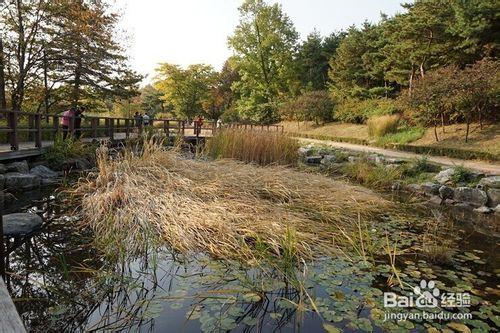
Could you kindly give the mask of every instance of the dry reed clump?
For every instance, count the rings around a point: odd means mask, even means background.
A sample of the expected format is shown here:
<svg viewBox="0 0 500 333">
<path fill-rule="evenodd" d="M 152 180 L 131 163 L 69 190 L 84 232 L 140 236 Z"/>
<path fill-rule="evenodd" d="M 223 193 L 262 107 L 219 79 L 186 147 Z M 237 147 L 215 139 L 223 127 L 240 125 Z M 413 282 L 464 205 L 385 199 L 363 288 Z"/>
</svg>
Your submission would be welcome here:
<svg viewBox="0 0 500 333">
<path fill-rule="evenodd" d="M 209 156 L 215 159 L 222 158 L 228 158 L 237 159 L 248 163 L 253 162 L 260 165 L 281 164 L 287 164 L 291 165 L 297 163 L 299 145 L 297 141 L 281 133 L 275 132 L 256 131 L 248 130 L 247 131 L 228 129 L 221 129 L 207 143 L 206 152 Z"/>
<path fill-rule="evenodd" d="M 383 115 L 385 116 L 372 117 L 367 121 L 368 129 L 368 133 L 370 137 L 380 138 L 386 135 L 386 134 L 398 132 L 397 131 L 399 124 L 399 120 L 400 120 L 398 115 Z"/>
<path fill-rule="evenodd" d="M 333 249 L 332 240 L 340 224 L 345 228 L 354 226 L 359 214 L 366 220 L 390 208 L 389 202 L 364 189 L 318 175 L 306 174 L 280 166 L 260 167 L 231 160 L 221 160 L 213 162 L 184 159 L 175 152 L 163 150 L 157 146 L 146 144 L 142 156 L 135 156 L 127 152 L 123 157 L 113 160 L 108 158 L 106 148 L 101 148 L 98 157 L 98 173 L 81 181 L 75 193 L 80 196 L 85 225 L 93 229 L 97 240 L 111 252 L 120 249 L 129 253 L 147 249 L 152 243 L 165 244 L 182 253 L 206 252 L 217 258 L 240 259 L 249 262 L 258 258 L 259 252 L 255 250 L 265 248 L 266 254 L 283 258 L 292 246 L 297 258 L 312 258 L 317 250 L 324 255 Z M 289 244 L 291 230 L 294 244 Z"/>
</svg>

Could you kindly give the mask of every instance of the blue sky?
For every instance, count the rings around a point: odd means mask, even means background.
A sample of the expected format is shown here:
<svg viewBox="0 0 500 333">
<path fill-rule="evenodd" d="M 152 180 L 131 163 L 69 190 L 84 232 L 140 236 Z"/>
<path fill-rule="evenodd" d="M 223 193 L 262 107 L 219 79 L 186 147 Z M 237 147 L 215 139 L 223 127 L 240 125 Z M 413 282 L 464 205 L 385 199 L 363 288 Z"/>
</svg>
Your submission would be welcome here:
<svg viewBox="0 0 500 333">
<path fill-rule="evenodd" d="M 192 63 L 209 63 L 219 70 L 225 59 L 232 54 L 227 45 L 227 38 L 233 31 L 238 22 L 238 8 L 243 0 L 120 0 L 117 5 L 123 14 L 121 26 L 129 37 L 126 44 L 133 68 L 143 74 L 149 74 L 149 80 L 159 62 L 167 62 L 186 66 Z M 401 11 L 400 0 L 268 0 L 280 3 L 286 13 L 290 16 L 302 38 L 315 29 L 319 30 L 324 35 L 347 28 L 353 24 L 359 25 L 366 20 L 377 23 L 382 12 L 391 15 Z"/>
</svg>

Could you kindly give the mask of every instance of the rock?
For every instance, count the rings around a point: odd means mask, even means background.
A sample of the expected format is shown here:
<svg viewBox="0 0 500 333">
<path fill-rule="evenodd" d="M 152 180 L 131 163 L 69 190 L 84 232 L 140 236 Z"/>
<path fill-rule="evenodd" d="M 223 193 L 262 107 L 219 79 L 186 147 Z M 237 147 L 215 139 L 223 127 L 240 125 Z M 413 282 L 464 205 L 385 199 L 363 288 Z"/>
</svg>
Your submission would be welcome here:
<svg viewBox="0 0 500 333">
<path fill-rule="evenodd" d="M 500 216 L 500 204 L 498 205 L 493 209 L 495 213 L 495 214 L 499 214 Z"/>
<path fill-rule="evenodd" d="M 421 184 L 421 189 L 423 192 L 424 193 L 430 195 L 439 195 L 439 190 L 441 186 L 441 185 L 429 182 L 428 182 Z"/>
<path fill-rule="evenodd" d="M 7 172 L 7 168 L 5 164 L 0 164 L 0 174 L 6 173 Z"/>
<path fill-rule="evenodd" d="M 454 190 L 454 199 L 457 201 L 468 203 L 478 207 L 486 205 L 488 201 L 488 197 L 486 192 L 482 190 L 475 188 L 463 187 L 459 187 Z"/>
<path fill-rule="evenodd" d="M 29 171 L 29 167 L 27 161 L 24 160 L 20 162 L 13 162 L 9 164 L 6 165 L 7 169 L 7 172 L 11 172 L 28 173 Z"/>
<path fill-rule="evenodd" d="M 40 228 L 43 221 L 41 217 L 35 214 L 27 213 L 16 213 L 12 214 L 8 214 L 3 216 L 3 224 L 4 234 L 8 236 L 16 236 L 25 235 L 30 233 Z"/>
<path fill-rule="evenodd" d="M 3 190 L 5 187 L 5 176 L 2 174 L 0 174 L 0 190 Z"/>
<path fill-rule="evenodd" d="M 331 165 L 332 164 L 337 162 L 337 157 L 334 155 L 325 155 L 321 161 L 321 164 L 327 166 Z"/>
<path fill-rule="evenodd" d="M 443 201 L 440 197 L 436 195 L 432 195 L 430 199 L 429 198 L 429 202 L 434 204 L 436 205 L 440 205 L 444 202 Z"/>
<path fill-rule="evenodd" d="M 403 188 L 402 184 L 400 182 L 396 182 L 392 184 L 391 189 L 393 191 L 401 191 Z"/>
<path fill-rule="evenodd" d="M 475 212 L 483 214 L 488 214 L 493 212 L 493 209 L 485 206 L 481 206 L 481 207 L 474 209 L 474 213 Z"/>
<path fill-rule="evenodd" d="M 366 157 L 367 160 L 377 164 L 381 164 L 384 163 L 385 160 L 384 157 L 377 154 L 372 154 Z"/>
<path fill-rule="evenodd" d="M 405 163 L 405 160 L 394 158 L 385 158 L 385 162 L 389 164 L 395 164 L 399 165 Z"/>
<path fill-rule="evenodd" d="M 313 150 L 313 148 L 311 147 L 300 147 L 298 150 L 299 155 L 304 156 L 308 156 L 312 154 Z"/>
<path fill-rule="evenodd" d="M 438 191 L 439 191 L 439 195 L 441 199 L 445 200 L 449 199 L 453 199 L 454 193 L 454 189 L 444 185 L 440 187 Z"/>
<path fill-rule="evenodd" d="M 490 176 L 492 177 L 487 177 L 482 179 L 479 181 L 479 185 L 483 186 L 483 187 L 495 189 L 500 189 L 500 176 Z"/>
<path fill-rule="evenodd" d="M 30 174 L 33 174 L 38 176 L 42 179 L 47 179 L 54 178 L 58 177 L 58 173 L 45 166 L 41 165 L 38 165 L 30 170 Z"/>
<path fill-rule="evenodd" d="M 20 190 L 27 190 L 36 188 L 40 186 L 41 181 L 39 176 L 32 174 L 26 174 L 15 172 L 5 174 L 5 188 L 11 190 L 15 191 Z"/>
<path fill-rule="evenodd" d="M 487 191 L 487 195 L 489 199 L 489 205 L 492 207 L 494 207 L 500 204 L 500 189 L 490 189 L 488 190 Z"/>
<path fill-rule="evenodd" d="M 393 170 L 396 169 L 401 165 L 397 164 L 386 164 L 386 166 L 384 166 L 388 169 L 389 169 Z"/>
<path fill-rule="evenodd" d="M 422 191 L 422 186 L 419 184 L 410 184 L 405 187 L 407 191 L 413 192 L 416 193 L 421 193 Z"/>
<path fill-rule="evenodd" d="M 314 156 L 307 156 L 305 159 L 305 163 L 310 164 L 320 164 L 323 158 L 322 156 L 316 155 Z"/>
<path fill-rule="evenodd" d="M 356 156 L 350 156 L 347 158 L 348 162 L 352 163 L 356 162 L 360 160 L 360 158 Z"/>
<path fill-rule="evenodd" d="M 91 168 L 91 164 L 87 159 L 83 158 L 69 158 L 64 161 L 62 165 L 63 165 L 62 169 L 65 170 L 84 170 L 89 169 Z"/>
<path fill-rule="evenodd" d="M 454 174 L 455 170 L 454 168 L 448 168 L 450 169 L 446 169 L 438 173 L 434 178 L 434 180 L 440 184 L 444 185 L 445 184 L 451 182 L 453 174 Z"/>
</svg>

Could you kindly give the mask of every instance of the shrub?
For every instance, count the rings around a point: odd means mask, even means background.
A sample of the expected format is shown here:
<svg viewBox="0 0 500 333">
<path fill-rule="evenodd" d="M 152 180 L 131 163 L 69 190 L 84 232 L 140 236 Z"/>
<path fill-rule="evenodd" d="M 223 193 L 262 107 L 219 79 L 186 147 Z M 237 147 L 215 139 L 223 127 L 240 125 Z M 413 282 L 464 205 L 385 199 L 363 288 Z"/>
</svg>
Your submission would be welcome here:
<svg viewBox="0 0 500 333">
<path fill-rule="evenodd" d="M 413 127 L 409 128 L 399 129 L 396 133 L 391 133 L 387 134 L 382 137 L 377 139 L 377 144 L 383 146 L 390 144 L 407 144 L 415 141 L 420 139 L 425 133 L 425 128 L 421 127 Z"/>
<path fill-rule="evenodd" d="M 342 171 L 350 178 L 363 185 L 371 188 L 380 189 L 386 189 L 391 187 L 394 181 L 402 179 L 402 173 L 399 168 L 389 169 L 381 165 L 374 164 L 365 160 L 361 160 L 353 163 L 349 163 L 344 166 Z"/>
<path fill-rule="evenodd" d="M 248 163 L 253 162 L 261 165 L 280 164 L 295 164 L 298 159 L 298 151 L 299 145 L 297 141 L 280 133 L 273 132 L 247 131 L 225 129 L 217 132 L 214 137 L 207 141 L 206 154 L 215 159 L 222 158 L 227 158 L 238 159 Z"/>
<path fill-rule="evenodd" d="M 390 133 L 394 133 L 397 131 L 399 123 L 399 116 L 395 115 L 387 115 L 383 116 L 374 117 L 368 120 L 368 133 L 370 137 L 380 138 Z"/>
<path fill-rule="evenodd" d="M 453 183 L 456 185 L 456 184 L 463 183 L 468 183 L 472 181 L 473 181 L 473 174 L 471 170 L 463 166 L 458 166 L 454 168 L 454 172 L 451 178 Z"/>
<path fill-rule="evenodd" d="M 436 165 L 429 163 L 428 158 L 426 157 L 420 157 L 422 158 L 415 159 L 411 162 L 407 164 L 403 167 L 403 176 L 408 177 L 417 177 L 422 174 L 424 173 L 428 173 L 435 172 L 439 171 L 440 167 Z"/>
<path fill-rule="evenodd" d="M 333 112 L 334 104 L 328 92 L 324 91 L 314 91 L 310 92 L 307 92 L 300 96 L 282 105 L 279 111 L 282 116 L 289 120 L 306 121 L 315 121 L 316 124 L 332 121 L 333 119 Z"/>
<path fill-rule="evenodd" d="M 391 115 L 399 112 L 399 105 L 395 100 L 381 99 L 374 99 L 360 100 L 351 98 L 343 101 L 335 108 L 334 117 L 338 120 L 351 123 L 365 123 L 371 116 Z"/>
<path fill-rule="evenodd" d="M 88 143 L 84 143 L 80 140 L 76 140 L 71 137 L 63 139 L 61 135 L 58 135 L 55 140 L 53 145 L 46 151 L 44 155 L 44 159 L 48 162 L 51 167 L 55 169 L 60 169 L 65 160 L 72 157 L 80 157 L 94 159 L 96 146 Z"/>
</svg>

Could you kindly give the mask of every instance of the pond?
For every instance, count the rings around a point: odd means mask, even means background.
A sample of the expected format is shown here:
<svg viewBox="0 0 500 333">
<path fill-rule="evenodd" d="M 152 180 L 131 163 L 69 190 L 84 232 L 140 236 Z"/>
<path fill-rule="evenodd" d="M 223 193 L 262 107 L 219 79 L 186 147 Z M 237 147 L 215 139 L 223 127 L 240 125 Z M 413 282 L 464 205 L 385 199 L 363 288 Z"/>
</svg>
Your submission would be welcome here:
<svg viewBox="0 0 500 333">
<path fill-rule="evenodd" d="M 237 262 L 217 261 L 202 255 L 185 257 L 166 248 L 152 249 L 139 257 L 123 259 L 108 259 L 92 247 L 92 234 L 75 227 L 78 217 L 63 199 L 53 198 L 51 192 L 39 192 L 11 210 L 36 212 L 43 215 L 47 225 L 9 255 L 9 273 L 6 283 L 26 327 L 33 332 L 125 331 L 164 332 L 234 331 L 239 332 L 349 332 L 416 331 L 450 328 L 460 331 L 464 324 L 478 332 L 498 330 L 500 308 L 498 239 L 493 232 L 480 232 L 468 221 L 455 220 L 446 225 L 445 232 L 457 246 L 444 263 L 416 254 L 412 249 L 422 245 L 419 239 L 428 226 L 421 223 L 442 212 L 416 209 L 404 215 L 405 221 L 395 221 L 381 215 L 379 226 L 392 235 L 389 250 L 395 240 L 400 251 L 393 263 L 390 251 L 386 256 L 367 257 L 355 252 L 332 258 L 323 257 L 286 272 L 278 266 L 265 265 L 249 268 Z M 384 291 L 405 295 L 423 281 L 433 281 L 440 294 L 469 295 L 470 307 L 384 308 Z M 408 320 L 397 320 L 401 314 L 414 316 Z M 401 279 L 408 288 L 403 291 L 397 281 Z M 458 319 L 435 319 L 458 314 Z M 384 238 L 374 239 L 370 243 L 385 242 Z"/>
</svg>

